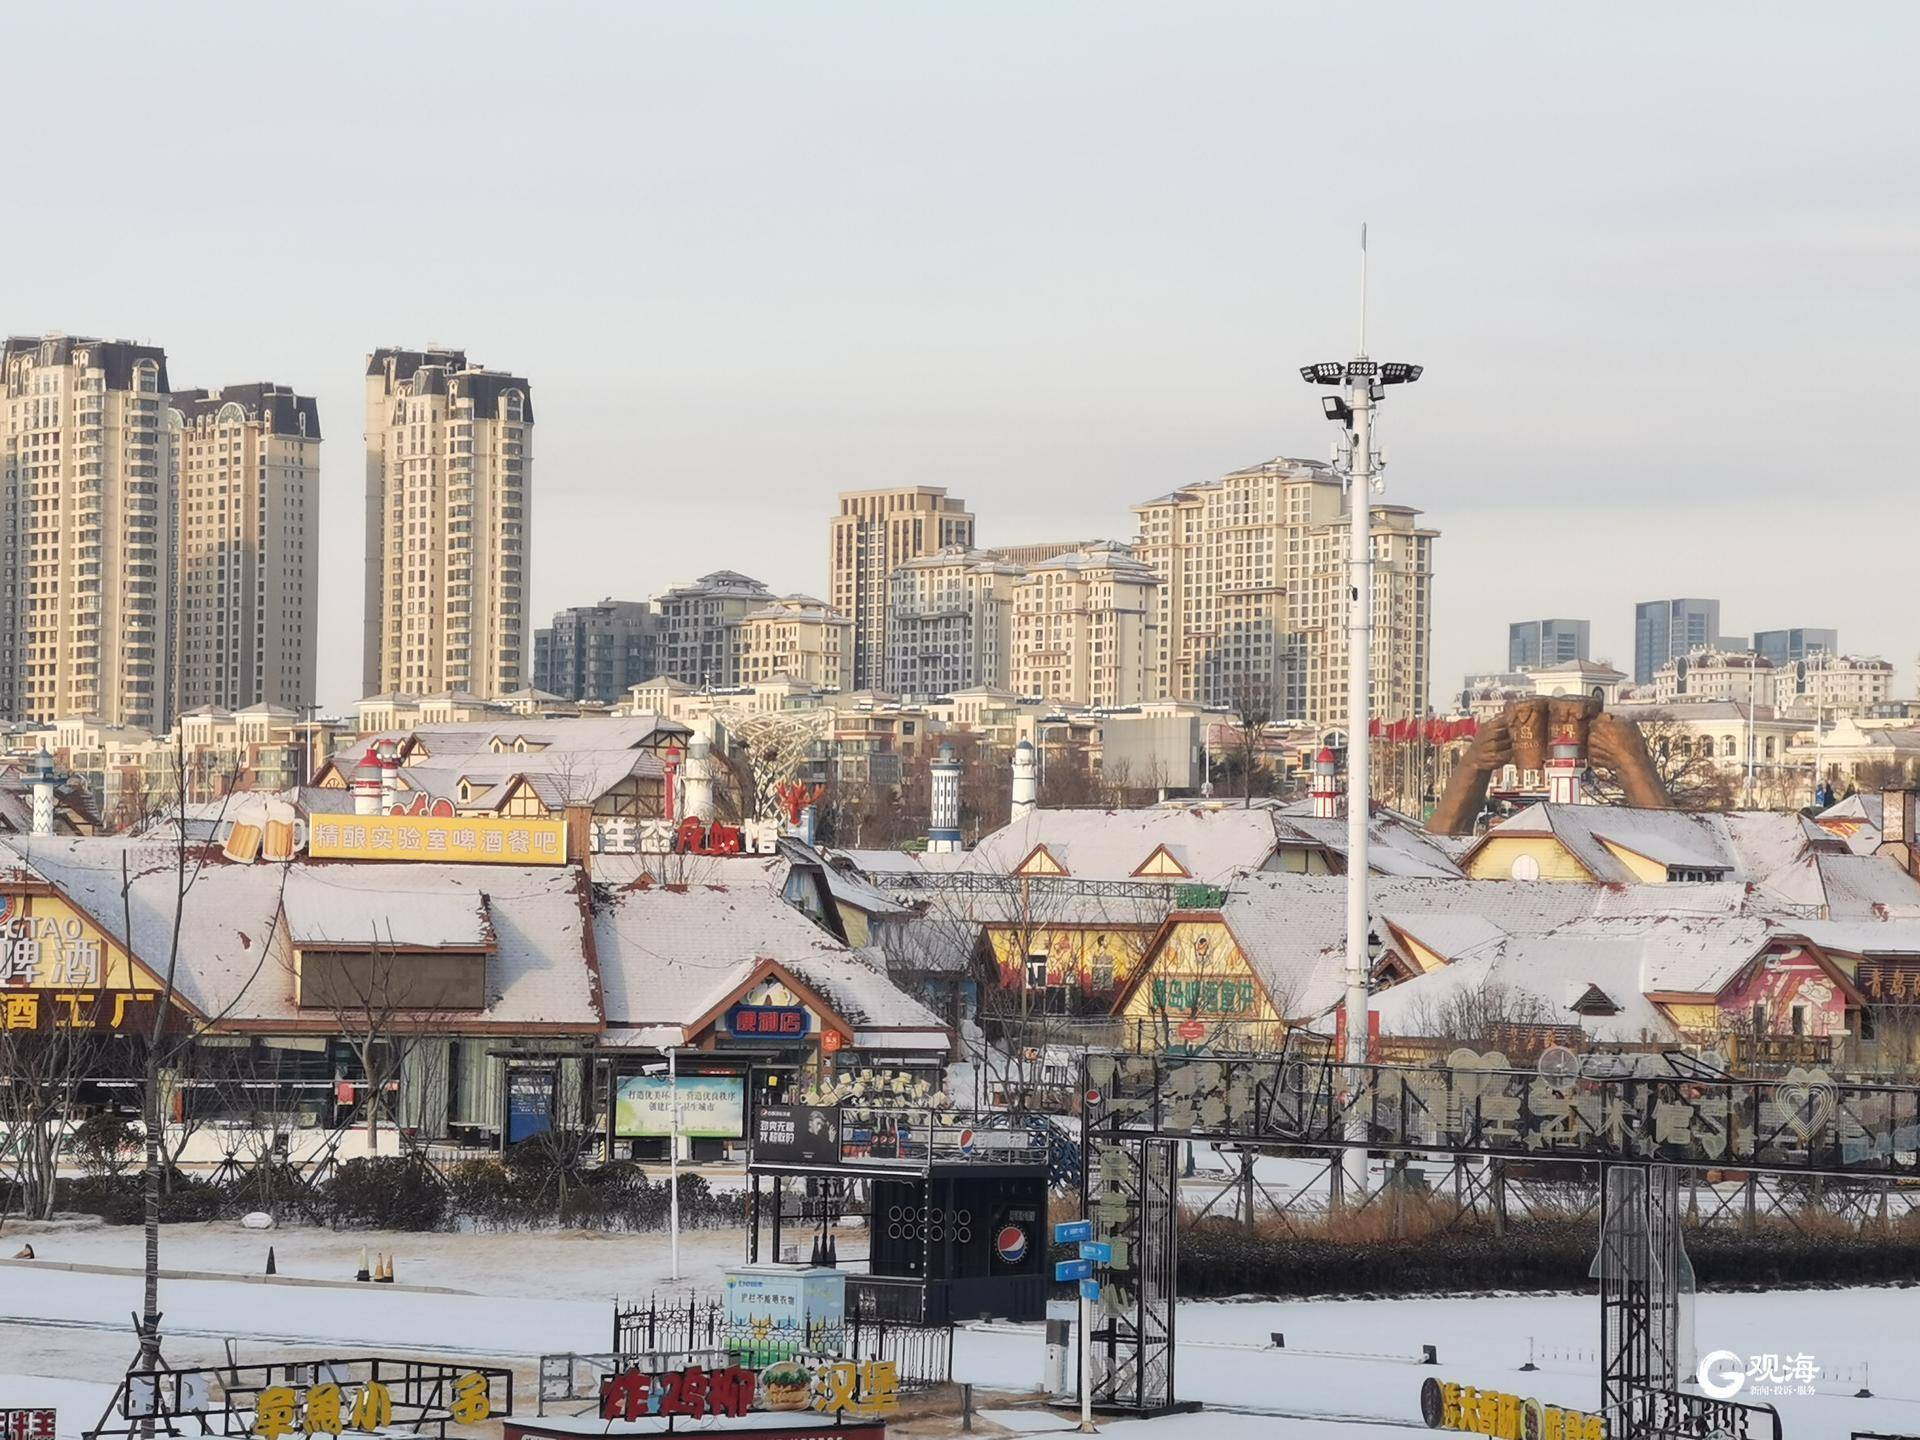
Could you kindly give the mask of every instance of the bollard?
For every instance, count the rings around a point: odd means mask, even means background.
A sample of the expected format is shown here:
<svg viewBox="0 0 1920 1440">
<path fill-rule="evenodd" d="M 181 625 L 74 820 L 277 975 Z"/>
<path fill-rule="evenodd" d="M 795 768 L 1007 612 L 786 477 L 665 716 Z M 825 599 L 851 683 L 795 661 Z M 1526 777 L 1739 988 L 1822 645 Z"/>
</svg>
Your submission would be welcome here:
<svg viewBox="0 0 1920 1440">
<path fill-rule="evenodd" d="M 1521 1372 L 1535 1372 L 1538 1368 L 1534 1356 L 1534 1337 L 1529 1336 L 1529 1351 L 1527 1361 L 1519 1368 Z"/>
<path fill-rule="evenodd" d="M 1422 1346 L 1422 1354 L 1419 1363 L 1423 1365 L 1439 1365 L 1436 1346 L 1429 1344 Z"/>
</svg>

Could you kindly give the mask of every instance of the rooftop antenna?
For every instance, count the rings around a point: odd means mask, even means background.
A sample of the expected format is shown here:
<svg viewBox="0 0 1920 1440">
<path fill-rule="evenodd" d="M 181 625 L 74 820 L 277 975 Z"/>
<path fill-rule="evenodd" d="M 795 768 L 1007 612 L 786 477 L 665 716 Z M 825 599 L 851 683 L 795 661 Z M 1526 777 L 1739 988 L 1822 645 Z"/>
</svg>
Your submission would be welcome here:
<svg viewBox="0 0 1920 1440">
<path fill-rule="evenodd" d="M 1363 221 L 1360 230 L 1360 280 L 1359 341 L 1358 354 L 1362 356 L 1366 355 L 1368 257 L 1367 252 L 1367 224 Z"/>
</svg>

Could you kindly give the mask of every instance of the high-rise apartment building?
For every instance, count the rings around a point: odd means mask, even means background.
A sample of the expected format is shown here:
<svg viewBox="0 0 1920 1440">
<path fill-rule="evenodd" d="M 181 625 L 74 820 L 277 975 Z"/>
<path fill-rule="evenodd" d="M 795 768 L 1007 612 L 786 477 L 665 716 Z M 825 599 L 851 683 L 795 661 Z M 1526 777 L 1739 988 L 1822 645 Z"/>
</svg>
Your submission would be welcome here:
<svg viewBox="0 0 1920 1440">
<path fill-rule="evenodd" d="M 299 712 L 314 701 L 320 430 L 315 401 L 273 383 L 174 392 L 169 413 L 175 515 L 173 689 L 176 710 L 184 712 L 210 706 L 233 711 L 264 703 Z"/>
<path fill-rule="evenodd" d="M 533 411 L 526 379 L 471 365 L 462 351 L 380 349 L 370 356 L 366 370 L 366 577 L 363 688 L 366 693 L 429 694 L 456 690 L 495 698 L 526 685 L 531 661 L 526 601 Z"/>
<path fill-rule="evenodd" d="M 1128 706 L 1156 698 L 1157 608 L 1158 575 L 1122 545 L 1102 543 L 1041 562 L 1015 584 L 1011 676 L 1014 691 L 1059 702 L 1098 707 Z"/>
<path fill-rule="evenodd" d="M 611 704 L 624 700 L 628 687 L 659 674 L 658 645 L 663 622 L 658 609 L 649 601 L 616 601 L 609 598 L 596 605 L 573 607 L 555 613 L 551 626 L 534 631 L 534 687 L 567 700 Z"/>
<path fill-rule="evenodd" d="M 1590 659 L 1590 621 L 1571 619 L 1547 619 L 1513 623 L 1509 627 L 1508 672 L 1545 667 L 1570 661 Z"/>
<path fill-rule="evenodd" d="M 975 519 L 960 499 L 948 496 L 944 487 L 918 486 L 842 493 L 830 529 L 830 604 L 854 623 L 853 689 L 884 687 L 891 575 L 902 562 L 951 546 L 972 547 Z"/>
<path fill-rule="evenodd" d="M 1229 705 L 1257 686 L 1278 717 L 1303 719 L 1324 727 L 1345 723 L 1347 524 L 1343 478 L 1321 462 L 1279 458 L 1133 506 L 1140 528 L 1134 554 L 1158 574 L 1156 660 L 1161 697 Z M 1378 504 L 1372 509 L 1375 567 L 1374 713 L 1391 719 L 1425 714 L 1430 685 L 1432 549 L 1439 532 L 1417 524 L 1417 510 Z"/>
<path fill-rule="evenodd" d="M 1650 685 L 1662 665 L 1702 648 L 1725 648 L 1719 635 L 1720 601 L 1712 599 L 1680 598 L 1636 603 L 1635 612 L 1634 685 Z"/>
<path fill-rule="evenodd" d="M 981 686 L 1004 688 L 1009 685 L 1014 587 L 1027 573 L 1025 567 L 964 546 L 952 546 L 903 562 L 891 573 L 884 688 L 902 697 L 927 698 Z"/>
<path fill-rule="evenodd" d="M 776 598 L 764 583 L 734 571 L 716 571 L 657 595 L 653 603 L 661 613 L 661 631 L 658 646 L 658 673 L 693 686 L 732 687 L 740 683 L 741 627 L 748 616 L 765 608 Z"/>
<path fill-rule="evenodd" d="M 1804 627 L 1755 632 L 1751 647 L 1779 668 L 1821 653 L 1831 656 L 1840 653 L 1836 629 Z"/>
<path fill-rule="evenodd" d="M 106 723 L 164 728 L 171 716 L 172 525 L 166 358 L 160 346 L 52 335 L 8 338 L 0 352 L 0 577 L 0 710 L 28 722 L 91 715 Z"/>
<path fill-rule="evenodd" d="M 783 677 L 822 689 L 838 690 L 847 688 L 852 637 L 852 622 L 814 597 L 796 594 L 782 597 L 746 616 L 740 623 L 739 683 L 751 685 Z"/>
</svg>

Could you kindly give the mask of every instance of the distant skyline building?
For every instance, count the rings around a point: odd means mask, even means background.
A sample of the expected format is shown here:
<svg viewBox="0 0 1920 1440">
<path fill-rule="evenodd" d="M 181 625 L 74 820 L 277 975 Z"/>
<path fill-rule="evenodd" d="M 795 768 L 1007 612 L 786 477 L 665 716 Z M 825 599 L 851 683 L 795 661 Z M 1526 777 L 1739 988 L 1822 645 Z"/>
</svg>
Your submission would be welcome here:
<svg viewBox="0 0 1920 1440">
<path fill-rule="evenodd" d="M 1323 462 L 1280 457 L 1131 506 L 1140 524 L 1134 554 L 1162 580 L 1156 594 L 1156 697 L 1227 705 L 1251 683 L 1271 687 L 1274 714 L 1328 728 L 1345 724 L 1347 544 L 1349 533 L 1343 475 Z M 1401 505 L 1374 505 L 1371 512 L 1375 573 L 1374 713 L 1390 719 L 1425 715 L 1431 664 L 1433 547 L 1439 532 L 1418 524 L 1419 511 Z"/>
<path fill-rule="evenodd" d="M 843 690 L 849 687 L 852 622 L 815 597 L 795 594 L 784 596 L 745 616 L 740 625 L 738 684 L 749 685 L 785 678 L 826 690 Z"/>
<path fill-rule="evenodd" d="M 363 681 L 364 694 L 468 692 L 492 699 L 525 686 L 532 661 L 527 591 L 533 415 L 527 379 L 470 364 L 463 350 L 378 349 L 366 365 L 366 507 Z"/>
<path fill-rule="evenodd" d="M 1836 629 L 1807 627 L 1761 631 L 1754 633 L 1752 648 L 1776 666 L 1783 666 L 1802 660 L 1815 653 L 1835 655 L 1841 652 Z"/>
<path fill-rule="evenodd" d="M 571 701 L 613 704 L 625 699 L 627 688 L 659 674 L 658 647 L 664 619 L 651 601 L 618 601 L 608 598 L 597 604 L 573 607 L 556 612 L 551 625 L 535 630 L 533 687 Z"/>
<path fill-rule="evenodd" d="M 1040 696 L 1050 701 L 1101 708 L 1128 706 L 1159 698 L 1156 668 L 1159 576 L 1122 544 L 1094 545 L 1035 565 L 1014 587 L 1011 687 L 1022 696 Z"/>
<path fill-rule="evenodd" d="M 1636 686 L 1651 684 L 1658 669 L 1669 661 L 1703 648 L 1722 648 L 1720 632 L 1720 603 L 1717 599 L 1679 598 L 1636 603 L 1633 680 Z"/>
<path fill-rule="evenodd" d="M 1009 545 L 982 547 L 980 554 L 1025 568 L 1029 568 L 1045 561 L 1095 545 L 1111 543 L 1097 537 L 1063 542 L 1025 542 Z"/>
<path fill-rule="evenodd" d="M 1512 623 L 1509 627 L 1508 672 L 1558 664 L 1566 661 L 1590 659 L 1590 621 L 1557 618 Z"/>
<path fill-rule="evenodd" d="M 38 723 L 77 715 L 159 731 L 171 720 L 173 596 L 172 434 L 167 419 L 169 387 L 165 351 L 157 346 L 56 334 L 8 338 L 0 352 L 0 669 L 0 708 L 13 718 Z"/>
<path fill-rule="evenodd" d="M 1014 586 L 1027 575 L 1026 566 L 1000 558 L 999 552 L 981 551 L 955 545 L 904 562 L 892 572 L 884 688 L 896 695 L 925 698 L 983 686 L 1005 689 L 1010 679 Z"/>
<path fill-rule="evenodd" d="M 890 578 L 900 563 L 951 546 L 972 547 L 975 537 L 975 518 L 959 498 L 949 496 L 944 487 L 916 486 L 842 493 L 830 527 L 830 606 L 855 625 L 851 689 L 880 689 L 885 683 Z"/>
<path fill-rule="evenodd" d="M 663 592 L 653 599 L 662 619 L 657 651 L 657 673 L 695 687 L 729 688 L 740 683 L 741 627 L 748 616 L 767 607 L 777 598 L 763 582 L 738 572 L 719 570 Z"/>
<path fill-rule="evenodd" d="M 321 433 L 315 400 L 277 384 L 261 383 L 174 392 L 169 413 L 177 540 L 175 555 L 174 703 L 177 713 L 213 707 L 232 712 L 265 703 L 301 714 L 315 699 Z"/>
</svg>

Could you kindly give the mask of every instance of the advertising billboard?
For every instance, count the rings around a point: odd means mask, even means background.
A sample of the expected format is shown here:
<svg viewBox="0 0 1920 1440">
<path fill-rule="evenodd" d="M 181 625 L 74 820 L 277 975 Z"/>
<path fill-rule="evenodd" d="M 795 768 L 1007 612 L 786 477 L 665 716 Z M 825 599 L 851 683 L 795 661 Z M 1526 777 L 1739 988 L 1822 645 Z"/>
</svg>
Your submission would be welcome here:
<svg viewBox="0 0 1920 1440">
<path fill-rule="evenodd" d="M 744 1081 L 742 1076 L 678 1076 L 679 1134 L 692 1138 L 741 1138 L 744 1134 Z M 616 1086 L 614 1108 L 614 1135 L 618 1138 L 666 1137 L 673 1133 L 673 1091 L 667 1075 L 620 1076 Z"/>
</svg>

